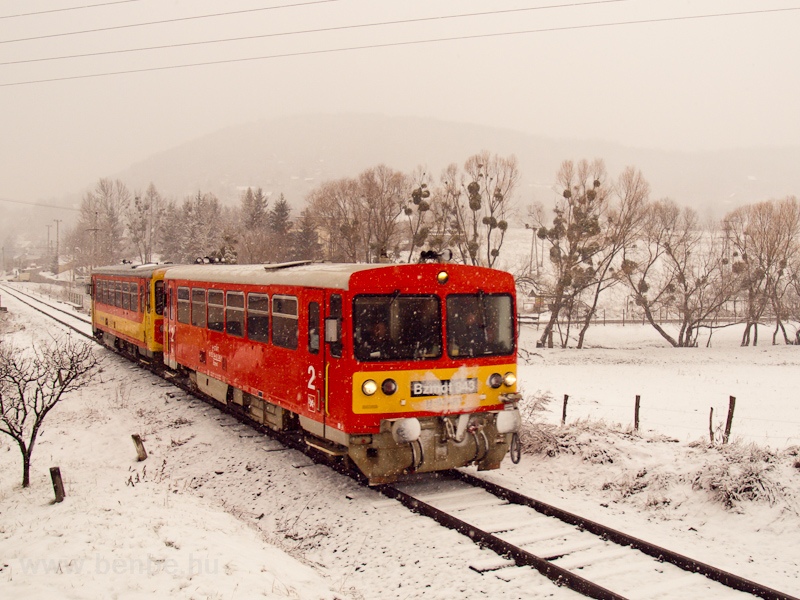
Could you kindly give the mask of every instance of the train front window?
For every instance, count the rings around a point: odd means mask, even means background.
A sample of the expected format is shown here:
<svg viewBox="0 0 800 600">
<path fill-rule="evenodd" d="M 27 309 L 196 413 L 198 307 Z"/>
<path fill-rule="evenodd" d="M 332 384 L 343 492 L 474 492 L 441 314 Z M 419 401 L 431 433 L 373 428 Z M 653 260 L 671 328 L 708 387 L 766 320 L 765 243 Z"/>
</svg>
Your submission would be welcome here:
<svg viewBox="0 0 800 600">
<path fill-rule="evenodd" d="M 459 358 L 481 356 L 496 356 L 513 354 L 515 348 L 513 302 L 509 294 L 488 294 L 479 292 L 478 294 L 459 294 L 449 295 L 446 300 L 447 316 L 447 337 L 448 355 L 452 358 Z"/>
<path fill-rule="evenodd" d="M 364 362 L 373 361 L 406 360 L 417 361 L 439 359 L 442 354 L 441 300 L 435 295 L 403 295 L 395 293 L 383 295 L 359 295 L 353 299 L 354 352 L 357 360 Z"/>
</svg>

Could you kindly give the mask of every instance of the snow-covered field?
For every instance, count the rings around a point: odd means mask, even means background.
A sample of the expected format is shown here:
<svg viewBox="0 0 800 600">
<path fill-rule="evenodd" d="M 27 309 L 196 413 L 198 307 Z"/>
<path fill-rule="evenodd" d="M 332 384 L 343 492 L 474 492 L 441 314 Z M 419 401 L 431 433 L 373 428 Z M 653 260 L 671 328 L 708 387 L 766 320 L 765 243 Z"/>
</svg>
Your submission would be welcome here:
<svg viewBox="0 0 800 600">
<path fill-rule="evenodd" d="M 22 490 L 19 450 L 0 436 L 0 598 L 26 598 L 466 598 L 579 597 L 544 580 L 535 590 L 468 569 L 487 551 L 341 476 L 268 439 L 98 347 L 100 369 L 91 385 L 65 399 L 48 418 L 33 457 L 32 486 Z M 552 396 L 546 411 L 531 416 L 525 442 L 544 451 L 484 475 L 525 493 L 793 595 L 800 595 L 798 525 L 800 414 L 795 397 L 800 379 L 798 347 L 768 346 L 739 349 L 737 331 L 715 332 L 712 348 L 669 349 L 644 327 L 591 328 L 589 350 L 535 350 L 536 329 L 523 332 L 522 341 L 532 352 L 528 365 L 520 366 L 520 382 L 531 404 Z M 8 332 L 1 341 L 23 347 L 54 332 L 35 312 L 3 295 L 9 314 L 1 319 Z M 709 410 L 713 406 L 715 429 L 725 422 L 730 395 L 737 397 L 732 434 L 735 443 L 724 448 L 708 446 Z M 54 505 L 48 469 L 59 465 L 66 482 L 66 500 Z M 141 433 L 150 457 L 139 463 L 130 435 Z M 641 394 L 640 436 L 632 435 L 634 397 Z M 559 427 L 564 394 L 568 394 L 567 427 Z"/>
</svg>

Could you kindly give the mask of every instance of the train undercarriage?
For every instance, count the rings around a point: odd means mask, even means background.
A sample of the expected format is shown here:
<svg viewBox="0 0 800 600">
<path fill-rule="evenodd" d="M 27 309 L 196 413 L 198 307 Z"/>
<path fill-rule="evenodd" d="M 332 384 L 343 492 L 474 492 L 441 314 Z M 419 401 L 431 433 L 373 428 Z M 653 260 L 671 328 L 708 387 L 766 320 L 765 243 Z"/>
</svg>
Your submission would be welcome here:
<svg viewBox="0 0 800 600">
<path fill-rule="evenodd" d="M 416 473 L 427 473 L 475 464 L 479 470 L 497 469 L 509 449 L 518 413 L 506 411 L 482 412 L 382 420 L 379 433 L 347 433 L 295 413 L 229 385 L 212 377 L 179 366 L 175 374 L 182 377 L 192 388 L 211 398 L 231 412 L 279 433 L 300 433 L 305 444 L 335 460 L 342 460 L 352 465 L 373 485 L 396 482 Z M 136 360 L 171 371 L 162 365 L 160 353 L 143 352 L 136 345 L 97 329 L 95 335 L 101 343 Z"/>
</svg>

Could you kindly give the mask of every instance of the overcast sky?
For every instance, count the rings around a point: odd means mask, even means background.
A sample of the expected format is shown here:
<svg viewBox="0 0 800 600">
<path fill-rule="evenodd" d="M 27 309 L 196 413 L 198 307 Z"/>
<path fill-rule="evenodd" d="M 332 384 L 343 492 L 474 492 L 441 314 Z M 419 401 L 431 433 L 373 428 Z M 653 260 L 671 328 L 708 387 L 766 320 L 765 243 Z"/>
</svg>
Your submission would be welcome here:
<svg viewBox="0 0 800 600">
<path fill-rule="evenodd" d="M 31 202 L 81 191 L 101 177 L 110 176 L 155 153 L 230 125 L 305 113 L 364 113 L 426 117 L 504 127 L 555 138 L 603 139 L 637 147 L 691 150 L 800 144 L 800 0 L 611 0 L 590 2 L 555 0 L 329 0 L 325 1 L 271 0 L 4 0 L 0 12 L 0 198 Z M 85 4 L 95 7 L 46 12 Z M 92 57 L 63 58 L 98 52 Z M 167 68 L 209 62 L 218 64 Z"/>
</svg>

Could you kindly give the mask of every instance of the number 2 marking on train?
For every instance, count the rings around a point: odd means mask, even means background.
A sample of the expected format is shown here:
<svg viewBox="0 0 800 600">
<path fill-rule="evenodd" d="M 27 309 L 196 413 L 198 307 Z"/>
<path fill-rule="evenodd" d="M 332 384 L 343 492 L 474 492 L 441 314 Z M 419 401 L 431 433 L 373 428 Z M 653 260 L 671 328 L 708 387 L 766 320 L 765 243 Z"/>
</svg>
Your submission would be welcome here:
<svg viewBox="0 0 800 600">
<path fill-rule="evenodd" d="M 315 368 L 311 364 L 308 368 L 308 372 L 310 377 L 308 382 L 307 387 L 312 390 L 316 390 L 315 381 L 316 377 Z"/>
</svg>

